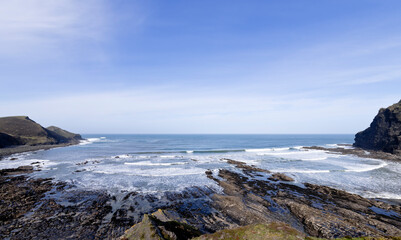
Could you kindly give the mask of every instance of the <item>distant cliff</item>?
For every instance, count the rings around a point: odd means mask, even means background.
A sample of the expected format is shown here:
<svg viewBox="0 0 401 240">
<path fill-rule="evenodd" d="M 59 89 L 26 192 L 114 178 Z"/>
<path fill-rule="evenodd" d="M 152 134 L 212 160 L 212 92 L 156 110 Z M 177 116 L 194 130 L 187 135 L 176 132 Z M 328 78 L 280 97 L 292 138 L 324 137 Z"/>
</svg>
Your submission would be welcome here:
<svg viewBox="0 0 401 240">
<path fill-rule="evenodd" d="M 387 108 L 381 108 L 371 124 L 369 128 L 356 134 L 354 146 L 366 149 L 378 150 L 395 154 L 401 154 L 401 101 Z"/>
<path fill-rule="evenodd" d="M 25 145 L 31 146 L 44 145 L 48 145 L 68 143 L 78 143 L 82 138 L 79 134 L 75 134 L 54 126 L 46 128 L 43 127 L 26 116 L 16 116 L 12 117 L 6 117 L 0 118 L 0 148 L 12 146 Z"/>
</svg>

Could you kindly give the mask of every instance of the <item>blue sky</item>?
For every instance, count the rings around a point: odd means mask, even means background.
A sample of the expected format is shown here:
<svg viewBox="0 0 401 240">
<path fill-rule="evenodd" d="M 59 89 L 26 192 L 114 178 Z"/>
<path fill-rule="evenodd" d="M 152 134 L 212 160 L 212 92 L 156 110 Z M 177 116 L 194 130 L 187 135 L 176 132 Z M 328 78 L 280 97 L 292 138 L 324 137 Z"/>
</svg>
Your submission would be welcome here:
<svg viewBox="0 0 401 240">
<path fill-rule="evenodd" d="M 385 107 L 401 100 L 401 1 L 312 0 L 304 1 L 150 1 L 94 0 L 85 1 L 71 0 L 8 0 L 0 3 L 0 115 L 27 115 L 43 125 L 55 125 L 81 133 L 354 133 L 367 127 L 380 107 Z"/>
</svg>

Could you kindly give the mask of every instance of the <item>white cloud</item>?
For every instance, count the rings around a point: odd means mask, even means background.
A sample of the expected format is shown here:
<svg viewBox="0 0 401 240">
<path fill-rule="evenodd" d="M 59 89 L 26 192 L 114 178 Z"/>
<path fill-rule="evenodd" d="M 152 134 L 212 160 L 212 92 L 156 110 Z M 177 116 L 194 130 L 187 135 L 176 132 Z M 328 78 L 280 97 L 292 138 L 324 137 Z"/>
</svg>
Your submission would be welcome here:
<svg viewBox="0 0 401 240">
<path fill-rule="evenodd" d="M 327 99 L 308 97 L 284 95 L 278 96 L 259 96 L 237 92 L 210 92 L 206 91 L 190 92 L 173 92 L 166 88 L 139 89 L 134 91 L 110 92 L 42 99 L 34 101 L 23 101 L 11 100 L 7 102 L 0 103 L 0 115 L 28 115 L 33 119 L 45 125 L 57 125 L 80 133 L 354 133 L 367 127 L 380 107 L 385 107 L 399 100 L 393 96 L 387 96 L 379 99 L 347 98 Z"/>
<path fill-rule="evenodd" d="M 0 3 L 0 54 L 7 57 L 18 58 L 22 55 L 33 54 L 45 55 L 55 51 L 61 51 L 66 48 L 66 44 L 73 44 L 74 41 L 100 41 L 105 38 L 109 25 L 110 17 L 106 5 L 103 1 L 87 0 L 83 1 L 77 0 L 2 0 Z"/>
</svg>

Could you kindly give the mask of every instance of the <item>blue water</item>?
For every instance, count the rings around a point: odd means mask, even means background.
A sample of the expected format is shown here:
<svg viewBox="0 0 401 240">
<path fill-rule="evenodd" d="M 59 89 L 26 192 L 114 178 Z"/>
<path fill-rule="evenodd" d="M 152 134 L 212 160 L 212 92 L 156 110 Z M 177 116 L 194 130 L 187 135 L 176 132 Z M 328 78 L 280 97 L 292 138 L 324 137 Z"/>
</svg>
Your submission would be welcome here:
<svg viewBox="0 0 401 240">
<path fill-rule="evenodd" d="M 10 158 L 0 162 L 0 168 L 15 167 L 19 165 L 32 165 L 42 170 L 34 173 L 32 177 L 49 177 L 71 183 L 78 188 L 110 191 L 115 193 L 128 191 L 151 192 L 177 191 L 192 186 L 207 186 L 218 189 L 215 182 L 206 177 L 205 171 L 209 169 L 217 173 L 218 169 L 227 168 L 235 170 L 234 166 L 228 164 L 225 159 L 232 159 L 240 161 L 276 172 L 283 172 L 293 177 L 298 183 L 307 182 L 327 185 L 370 197 L 401 198 L 401 165 L 397 163 L 378 160 L 333 154 L 322 151 L 302 149 L 302 146 L 313 146 L 336 147 L 340 144 L 352 144 L 354 135 L 114 135 L 101 134 L 97 135 L 84 135 L 88 140 L 79 145 L 11 156 L 19 158 L 16 162 Z"/>
</svg>

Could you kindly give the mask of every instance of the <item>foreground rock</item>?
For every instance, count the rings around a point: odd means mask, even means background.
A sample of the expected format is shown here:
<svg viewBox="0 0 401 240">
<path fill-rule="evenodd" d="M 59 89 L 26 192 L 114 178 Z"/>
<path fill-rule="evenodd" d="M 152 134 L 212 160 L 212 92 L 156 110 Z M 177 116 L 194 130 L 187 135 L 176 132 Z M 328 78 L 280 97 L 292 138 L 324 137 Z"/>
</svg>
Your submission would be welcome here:
<svg viewBox="0 0 401 240">
<path fill-rule="evenodd" d="M 255 233 L 251 226 L 261 226 L 260 239 L 270 239 L 263 235 L 263 231 L 267 231 L 266 226 L 271 223 L 286 223 L 297 233 L 293 239 L 301 238 L 305 236 L 324 238 L 355 237 L 382 237 L 401 236 L 401 205 L 394 205 L 361 197 L 361 196 L 328 187 L 311 184 L 298 184 L 287 181 L 291 178 L 283 174 L 269 173 L 246 167 L 244 162 L 224 160 L 236 166 L 238 171 L 222 169 L 215 173 L 211 171 L 206 172 L 207 176 L 219 184 L 224 192 L 205 195 L 195 204 L 175 204 L 163 209 L 176 217 L 175 221 L 188 224 L 198 229 L 204 233 L 218 233 L 202 236 L 198 239 L 237 239 L 232 237 L 241 234 Z M 244 228 L 240 226 L 249 226 Z"/>
<path fill-rule="evenodd" d="M 0 170 L 0 239 L 115 239 L 119 237 L 134 224 L 140 222 L 144 214 L 155 212 L 154 216 L 158 218 L 151 221 L 157 223 L 160 229 L 165 229 L 165 234 L 170 234 L 182 225 L 169 221 L 181 218 L 173 212 L 164 211 L 156 212 L 158 208 L 180 208 L 184 211 L 191 211 L 191 209 L 207 209 L 208 196 L 213 193 L 210 189 L 193 188 L 180 192 L 166 193 L 160 197 L 150 194 L 139 194 L 135 192 L 123 193 L 113 196 L 101 191 L 90 191 L 76 190 L 73 186 L 62 183 L 55 183 L 50 179 L 37 179 L 29 178 L 27 174 L 35 170 L 30 166 L 23 166 L 15 169 L 6 169 Z M 188 231 L 184 233 L 189 236 L 199 236 L 200 232 L 188 225 L 196 234 L 191 235 Z"/>
<path fill-rule="evenodd" d="M 42 149 L 48 149 L 54 147 L 71 145 L 72 144 L 77 144 L 82 139 L 81 135 L 72 133 L 57 127 L 52 126 L 47 128 L 45 128 L 35 122 L 28 117 L 24 116 L 17 116 L 15 117 L 6 117 L 0 118 L 0 157 L 11 154 L 27 151 L 32 151 Z"/>
<path fill-rule="evenodd" d="M 63 183 L 55 184 L 49 179 L 30 179 L 25 175 L 18 175 L 32 170 L 29 166 L 16 169 L 11 169 L 1 170 L 0 179 L 0 239 L 83 239 L 106 238 L 113 234 L 109 224 L 103 224 L 103 219 L 110 213 L 111 208 L 108 203 L 110 197 L 106 194 L 81 191 L 69 194 L 63 190 L 68 187 Z M 60 201 L 60 195 L 66 194 L 62 201 Z"/>
<path fill-rule="evenodd" d="M 55 183 L 48 179 L 30 179 L 23 173 L 33 171 L 28 167 L 4 170 L 0 173 L 0 238 L 21 239 L 112 239 L 120 237 L 124 239 L 189 239 L 195 237 L 202 239 L 231 239 L 239 234 L 246 234 L 256 233 L 264 237 L 276 234 L 274 229 L 294 233 L 294 240 L 307 236 L 326 238 L 371 236 L 377 237 L 401 236 L 401 206 L 365 198 L 336 189 L 312 184 L 301 184 L 293 182 L 290 176 L 274 173 L 250 166 L 242 162 L 224 159 L 235 167 L 230 170 L 224 169 L 206 172 L 207 177 L 216 182 L 221 189 L 217 190 L 205 187 L 194 187 L 178 192 L 166 192 L 161 195 L 145 194 L 134 192 L 128 192 L 113 196 L 103 192 L 79 191 L 63 183 Z"/>
<path fill-rule="evenodd" d="M 184 222 L 180 222 L 175 219 L 170 217 L 168 212 L 161 210 L 159 210 L 151 215 L 145 214 L 141 222 L 135 225 L 125 232 L 125 234 L 119 239 L 124 240 L 135 240 L 139 239 L 154 240 L 162 240 L 166 239 L 177 240 L 185 240 L 202 235 L 200 231 Z"/>
<path fill-rule="evenodd" d="M 364 236 L 401 236 L 401 210 L 399 206 L 395 206 L 380 202 L 363 198 L 359 196 L 331 188 L 312 184 L 299 185 L 282 182 L 275 182 L 265 181 L 241 174 L 221 169 L 218 175 L 220 179 L 215 179 L 224 189 L 225 195 L 216 195 L 214 204 L 222 213 L 227 215 L 233 220 L 241 225 L 278 221 L 286 222 L 295 228 L 305 232 L 310 236 L 328 238 L 351 236 L 355 237 Z"/>
<path fill-rule="evenodd" d="M 365 149 L 377 150 L 395 154 L 401 154 L 401 101 L 387 108 L 383 108 L 379 110 L 379 112 L 374 119 L 369 128 L 363 131 L 356 134 L 354 146 L 359 147 Z"/>
</svg>

